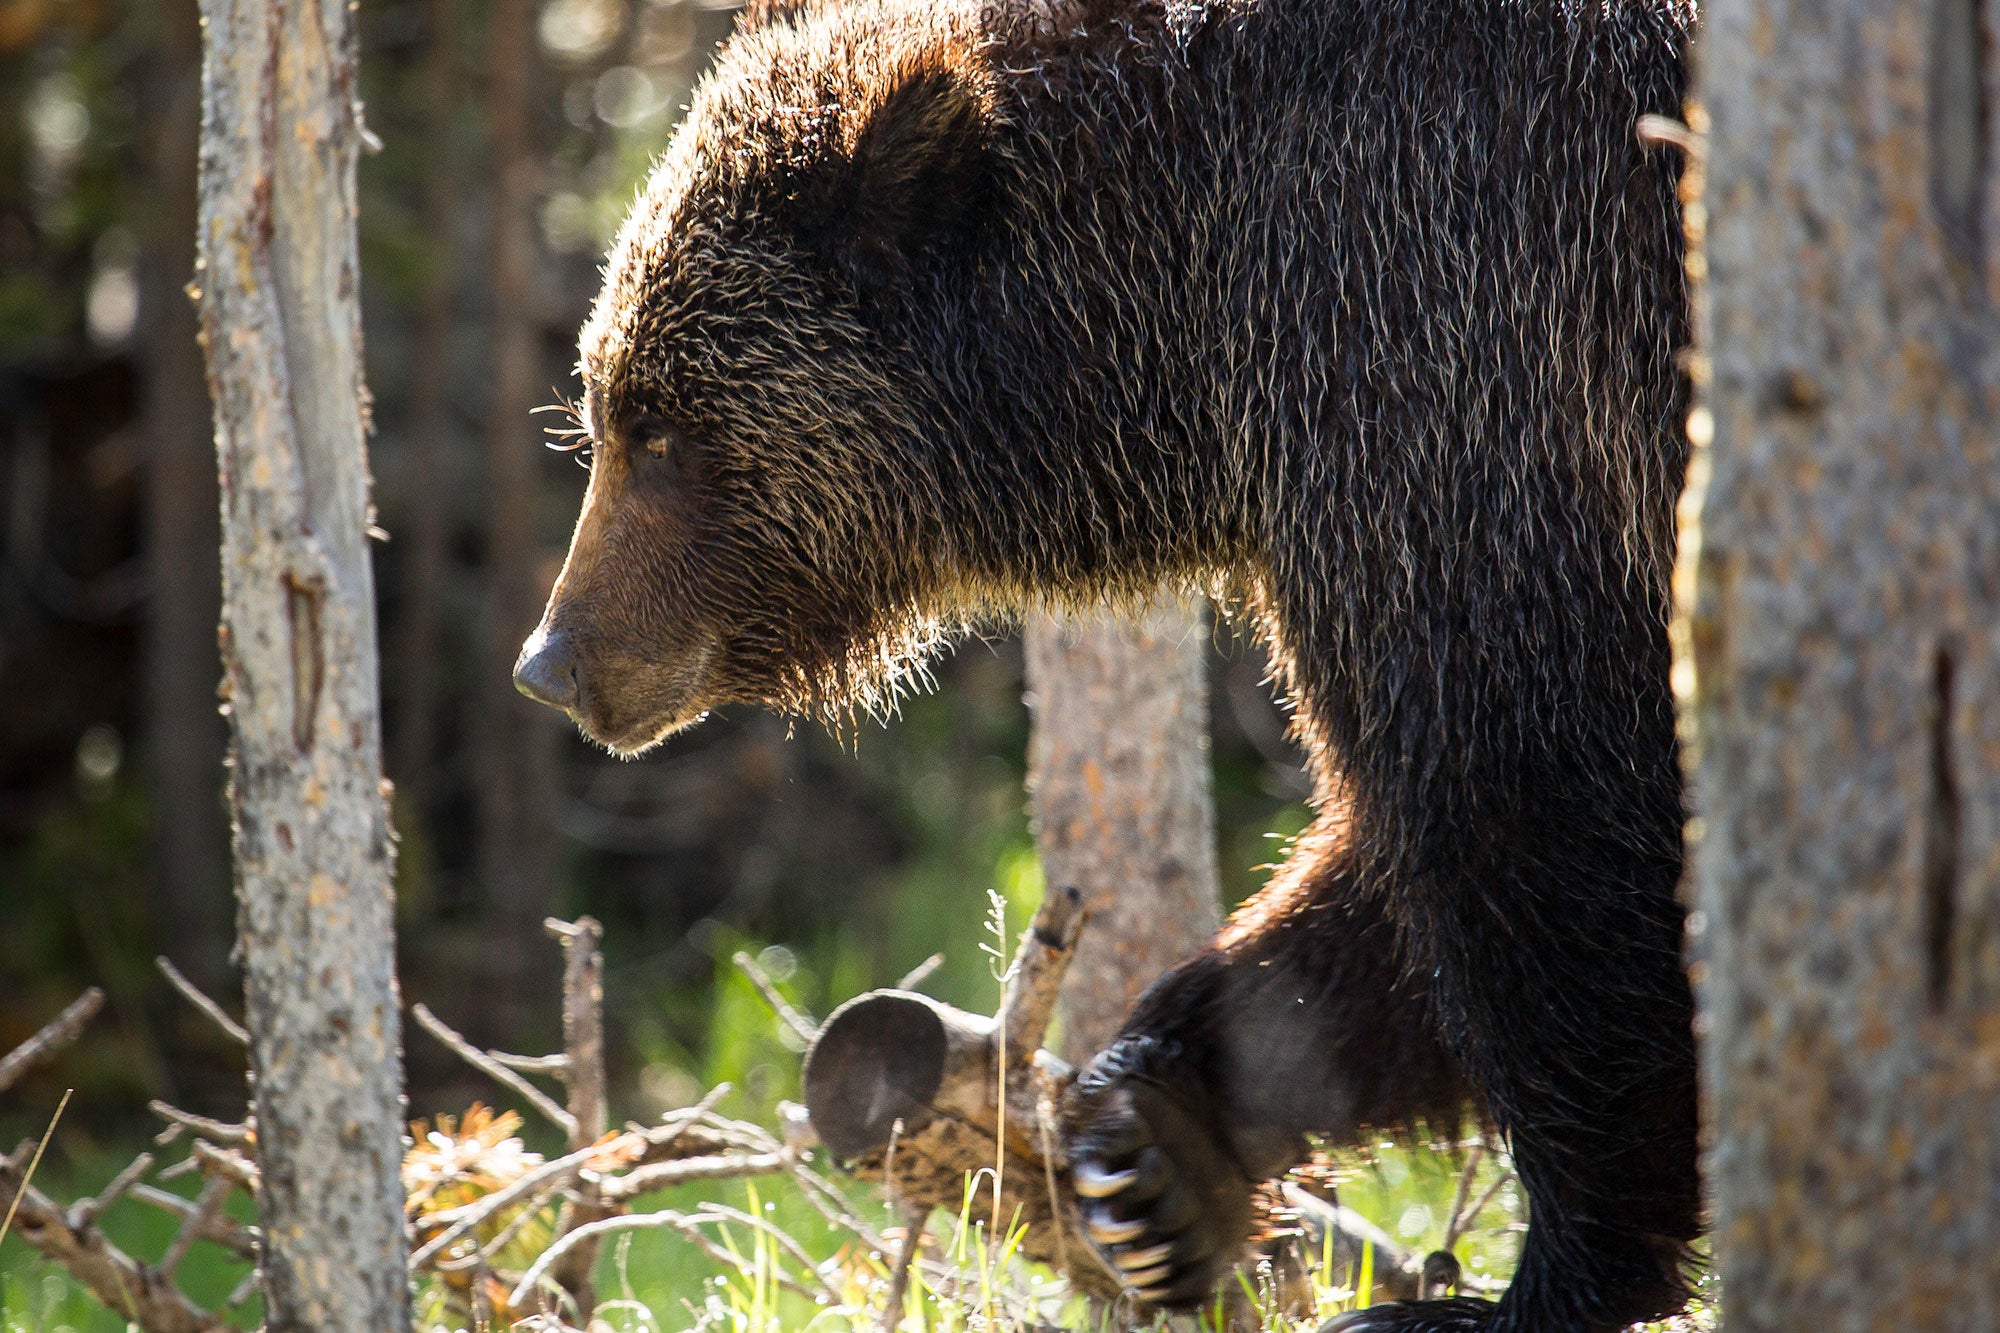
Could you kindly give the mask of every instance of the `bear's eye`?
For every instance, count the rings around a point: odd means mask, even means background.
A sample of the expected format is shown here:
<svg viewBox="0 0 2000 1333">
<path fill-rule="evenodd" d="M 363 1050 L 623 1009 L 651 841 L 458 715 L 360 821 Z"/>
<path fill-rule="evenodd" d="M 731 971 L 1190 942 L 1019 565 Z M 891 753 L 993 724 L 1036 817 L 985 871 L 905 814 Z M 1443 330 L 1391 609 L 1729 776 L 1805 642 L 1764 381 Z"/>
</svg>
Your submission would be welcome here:
<svg viewBox="0 0 2000 1333">
<path fill-rule="evenodd" d="M 643 449 L 653 458 L 671 465 L 678 471 L 684 469 L 687 459 L 686 443 L 684 435 L 659 417 L 649 414 L 641 414 L 628 421 L 624 434 L 630 444 Z"/>
</svg>

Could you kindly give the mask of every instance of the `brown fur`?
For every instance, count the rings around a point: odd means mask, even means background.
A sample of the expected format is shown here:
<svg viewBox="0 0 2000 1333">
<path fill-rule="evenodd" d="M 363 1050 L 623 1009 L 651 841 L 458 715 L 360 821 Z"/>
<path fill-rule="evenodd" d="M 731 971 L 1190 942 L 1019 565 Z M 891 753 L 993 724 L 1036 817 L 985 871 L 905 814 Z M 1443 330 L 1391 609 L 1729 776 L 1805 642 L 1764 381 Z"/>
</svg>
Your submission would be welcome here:
<svg viewBox="0 0 2000 1333">
<path fill-rule="evenodd" d="M 1678 1301 L 1677 1255 L 1697 1228 L 1691 1002 L 1678 959 L 1679 789 L 1664 627 L 1685 395 L 1672 358 L 1686 336 L 1672 159 L 1634 141 L 1637 114 L 1678 111 L 1689 8 L 1666 0 L 1098 0 L 986 10 L 908 0 L 773 4 L 725 49 L 621 234 L 581 347 L 594 475 L 571 554 L 522 677 L 615 751 L 636 753 L 721 702 L 753 701 L 825 717 L 884 706 L 961 627 L 1040 603 L 1114 601 L 1171 583 L 1233 594 L 1268 635 L 1318 780 L 1323 818 L 1263 896 L 1143 1000 L 1069 1108 L 1077 1159 L 1140 1172 L 1110 1207 L 1174 1254 L 1148 1293 L 1166 1304 L 1199 1301 L 1242 1238 L 1212 1201 L 1296 1157 L 1306 1130 L 1355 1135 L 1441 1111 L 1471 1083 L 1513 1145 L 1535 1218 L 1508 1298 L 1372 1314 L 1376 1329 L 1605 1329 Z"/>
</svg>

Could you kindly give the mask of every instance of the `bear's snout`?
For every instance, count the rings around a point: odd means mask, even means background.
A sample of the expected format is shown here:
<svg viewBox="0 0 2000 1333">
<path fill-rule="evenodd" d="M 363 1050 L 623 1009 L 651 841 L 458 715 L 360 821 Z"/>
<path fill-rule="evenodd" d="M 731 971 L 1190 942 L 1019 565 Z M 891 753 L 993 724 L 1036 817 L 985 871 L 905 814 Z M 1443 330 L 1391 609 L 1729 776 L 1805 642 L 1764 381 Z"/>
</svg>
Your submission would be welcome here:
<svg viewBox="0 0 2000 1333">
<path fill-rule="evenodd" d="M 513 680 L 520 694 L 573 716 L 580 705 L 582 689 L 579 664 L 570 637 L 566 632 L 538 629 L 525 643 L 513 673 Z"/>
</svg>

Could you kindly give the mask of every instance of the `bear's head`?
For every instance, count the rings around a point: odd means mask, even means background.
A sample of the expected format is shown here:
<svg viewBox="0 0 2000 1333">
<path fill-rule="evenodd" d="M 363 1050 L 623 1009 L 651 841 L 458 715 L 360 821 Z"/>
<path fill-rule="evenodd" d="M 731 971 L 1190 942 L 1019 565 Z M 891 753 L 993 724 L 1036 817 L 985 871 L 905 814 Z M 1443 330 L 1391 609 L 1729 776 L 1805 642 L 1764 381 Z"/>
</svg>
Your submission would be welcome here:
<svg viewBox="0 0 2000 1333">
<path fill-rule="evenodd" d="M 970 14 L 923 0 L 859 0 L 818 13 L 777 14 L 731 39 L 618 235 L 581 346 L 578 430 L 590 451 L 590 480 L 566 562 L 515 671 L 522 692 L 568 712 L 588 736 L 621 755 L 639 752 L 721 704 L 748 701 L 830 718 L 886 699 L 968 604 L 949 585 L 966 582 L 942 510 L 937 441 L 950 432 L 949 371 L 918 345 L 911 310 L 971 268 L 999 222 L 993 101 Z"/>
</svg>

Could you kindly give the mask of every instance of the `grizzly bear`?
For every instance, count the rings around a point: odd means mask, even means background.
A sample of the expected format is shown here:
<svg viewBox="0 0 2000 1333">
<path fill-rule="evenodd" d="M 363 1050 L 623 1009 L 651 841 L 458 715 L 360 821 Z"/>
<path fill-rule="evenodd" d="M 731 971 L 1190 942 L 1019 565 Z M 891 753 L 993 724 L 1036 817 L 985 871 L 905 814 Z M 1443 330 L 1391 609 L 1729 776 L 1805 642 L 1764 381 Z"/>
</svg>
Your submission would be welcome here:
<svg viewBox="0 0 2000 1333">
<path fill-rule="evenodd" d="M 1317 783 L 1317 823 L 1210 946 L 1155 984 L 1065 1107 L 1074 1190 L 1091 1232 L 1140 1298 L 1170 1308 L 1201 1302 L 1241 1250 L 1252 1185 L 1301 1159 L 1310 1133 L 1346 1140 L 1455 1118 L 1471 1094 L 1509 1145 L 1531 1208 L 1517 1274 L 1503 1298 L 1377 1306 L 1347 1329 L 1601 1331 L 1678 1307 L 1699 1213 L 1692 1001 L 1680 954 L 1681 794 L 1667 644 L 1675 502 L 1684 467 L 1686 390 L 1675 356 L 1689 340 L 1675 156 L 1634 136 L 1639 115 L 1680 112 L 1693 0 L 1007 0 L 768 4 L 725 46 L 616 241 L 580 350 L 591 476 L 572 547 L 516 679 L 617 754 L 638 753 L 722 703 L 753 703 L 834 719 L 882 705 L 961 629 L 1033 606 L 1130 602 L 1163 586 L 1216 592 L 1266 636 Z"/>
</svg>

